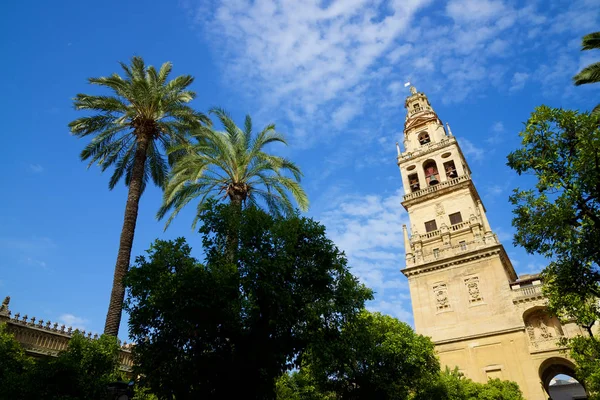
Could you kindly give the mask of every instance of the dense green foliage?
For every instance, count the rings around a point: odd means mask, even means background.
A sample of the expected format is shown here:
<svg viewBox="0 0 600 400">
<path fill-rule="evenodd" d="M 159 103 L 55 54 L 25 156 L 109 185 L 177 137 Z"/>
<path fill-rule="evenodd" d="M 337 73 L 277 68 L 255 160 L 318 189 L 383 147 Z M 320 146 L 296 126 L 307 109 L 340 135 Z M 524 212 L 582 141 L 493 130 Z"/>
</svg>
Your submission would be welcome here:
<svg viewBox="0 0 600 400">
<path fill-rule="evenodd" d="M 120 63 L 125 74 L 124 78 L 115 73 L 108 77 L 90 78 L 89 83 L 111 90 L 111 96 L 78 94 L 74 100 L 75 109 L 93 112 L 92 114 L 76 119 L 69 124 L 72 133 L 78 137 L 96 135 L 81 153 L 81 160 L 90 160 L 90 166 L 96 162 L 103 171 L 114 166 L 114 172 L 109 181 L 109 189 L 113 188 L 124 177 L 125 184 L 129 186 L 111 293 L 104 333 L 117 336 L 120 324 L 125 291 L 121 282 L 129 267 L 140 198 L 149 178 L 161 189 L 165 185 L 169 167 L 182 153 L 170 151 L 166 160 L 163 154 L 173 147 L 188 144 L 190 130 L 200 127 L 202 123 L 210 124 L 210 120 L 204 115 L 195 111 L 187 105 L 196 95 L 187 88 L 194 81 L 190 75 L 183 75 L 167 81 L 172 68 L 171 63 L 164 63 L 158 72 L 153 66 L 146 66 L 142 58 L 133 57 L 130 65 Z"/>
<path fill-rule="evenodd" d="M 172 210 L 165 226 L 191 201 L 198 199 L 197 212 L 193 224 L 195 226 L 207 200 L 213 198 L 223 198 L 239 205 L 258 205 L 261 199 L 271 212 L 276 215 L 294 215 L 294 207 L 290 199 L 290 193 L 301 210 L 307 210 L 309 203 L 307 196 L 299 183 L 302 175 L 300 170 L 291 160 L 264 152 L 266 146 L 271 143 L 286 143 L 284 136 L 277 132 L 274 124 L 268 125 L 259 132 L 254 134 L 251 116 L 246 116 L 243 129 L 239 128 L 224 110 L 214 108 L 211 112 L 216 115 L 226 131 L 222 132 L 206 127 L 197 130 L 197 143 L 191 147 L 181 146 L 172 148 L 171 152 L 186 152 L 173 169 L 168 184 L 165 189 L 163 204 L 158 213 L 159 220 Z"/>
<path fill-rule="evenodd" d="M 429 400 L 433 399 L 440 400 L 525 400 L 517 384 L 510 381 L 503 381 L 499 379 L 490 379 L 484 384 L 474 382 L 464 377 L 457 369 L 451 370 L 446 367 L 437 377 L 423 387 L 423 390 L 411 399 L 414 400 Z"/>
<path fill-rule="evenodd" d="M 34 360 L 26 355 L 20 345 L 4 327 L 0 327 L 0 400 L 84 400 L 105 399 L 107 383 L 113 382 L 121 377 L 118 368 L 118 360 L 119 348 L 116 337 L 103 335 L 97 340 L 91 340 L 76 332 L 69 342 L 68 349 L 55 358 L 50 357 Z"/>
<path fill-rule="evenodd" d="M 573 78 L 575 85 L 579 85 L 600 82 L 600 62 L 596 62 L 587 66 L 575 76 Z M 583 37 L 582 42 L 582 50 L 591 50 L 593 49 L 600 50 L 600 32 L 594 32 Z M 600 115 L 600 103 L 593 108 L 592 115 L 599 117 Z"/>
<path fill-rule="evenodd" d="M 371 294 L 348 270 L 345 257 L 326 236 L 324 227 L 312 220 L 293 215 L 288 218 L 272 216 L 251 205 L 240 212 L 235 206 L 210 202 L 200 217 L 205 259 L 204 265 L 191 256 L 191 249 L 183 239 L 172 241 L 156 241 L 145 256 L 138 257 L 126 280 L 129 293 L 127 308 L 130 313 L 130 334 L 137 343 L 134 353 L 138 370 L 154 393 L 161 398 L 191 399 L 202 398 L 234 398 L 242 387 L 246 398 L 275 398 L 275 380 L 291 367 L 298 366 L 302 355 L 309 345 L 321 348 L 338 337 L 342 325 L 357 314 Z M 229 239 L 233 233 L 238 238 L 233 264 L 225 249 L 232 243 Z"/>
<path fill-rule="evenodd" d="M 542 106 L 535 109 L 521 134 L 522 147 L 508 156 L 508 165 L 520 174 L 530 174 L 535 178 L 535 189 L 515 190 L 510 199 L 515 207 L 513 224 L 517 229 L 515 243 L 522 246 L 530 253 L 538 253 L 552 260 L 543 272 L 545 293 L 549 300 L 548 309 L 563 320 L 573 320 L 588 331 L 590 338 L 577 338 L 570 341 L 571 355 L 578 363 L 578 378 L 584 381 L 588 389 L 595 390 L 599 388 L 600 365 L 597 339 L 593 337 L 592 327 L 600 318 L 600 308 L 598 302 L 600 295 L 600 204 L 600 129 L 595 117 L 569 110 L 555 109 Z"/>
<path fill-rule="evenodd" d="M 276 400 L 335 400 L 339 397 L 333 392 L 323 392 L 316 382 L 310 371 L 310 367 L 303 365 L 301 369 L 290 373 L 286 372 L 277 380 L 276 387 Z"/>
<path fill-rule="evenodd" d="M 334 392 L 341 399 L 407 399 L 409 395 L 432 379 L 439 370 L 439 363 L 434 353 L 434 346 L 430 339 L 415 333 L 410 326 L 392 317 L 363 310 L 356 318 L 349 320 L 343 325 L 340 338 L 329 341 L 324 348 L 316 348 L 307 355 L 304 360 L 310 367 L 310 371 L 315 381 L 323 390 Z"/>
<path fill-rule="evenodd" d="M 21 346 L 7 330 L 5 324 L 0 324 L 0 400 L 9 399 L 19 399 L 20 394 L 24 392 L 27 388 L 27 380 L 24 378 L 31 372 L 33 365 L 33 360 L 27 356 Z"/>
<path fill-rule="evenodd" d="M 535 179 L 535 188 L 527 190 L 516 189 L 510 199 L 515 207 L 513 225 L 517 229 L 515 244 L 522 245 L 529 253 L 537 253 L 553 260 L 544 271 L 546 290 L 550 300 L 550 306 L 560 317 L 575 317 L 580 324 L 590 326 L 600 315 L 598 308 L 594 299 L 600 297 L 600 245 L 600 172 L 600 129 L 595 118 L 572 111 L 541 106 L 535 109 L 521 134 L 522 147 L 508 155 L 508 165 L 518 173 L 532 175 Z"/>
<path fill-rule="evenodd" d="M 584 381 L 587 391 L 590 393 L 589 400 L 600 400 L 600 342 L 597 338 L 591 337 L 585 337 L 579 336 L 569 340 L 570 351 L 570 355 L 575 361 L 577 366 L 575 375 Z"/>
</svg>

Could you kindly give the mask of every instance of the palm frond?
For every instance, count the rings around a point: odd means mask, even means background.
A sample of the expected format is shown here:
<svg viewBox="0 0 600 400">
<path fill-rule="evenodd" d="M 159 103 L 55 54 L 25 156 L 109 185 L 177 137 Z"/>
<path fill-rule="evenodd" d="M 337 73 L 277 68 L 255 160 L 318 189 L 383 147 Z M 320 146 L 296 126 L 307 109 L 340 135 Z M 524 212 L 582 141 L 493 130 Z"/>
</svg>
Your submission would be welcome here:
<svg viewBox="0 0 600 400">
<path fill-rule="evenodd" d="M 600 82 L 600 61 L 595 63 L 591 64 L 586 67 L 573 77 L 574 84 L 577 86 L 584 84 L 592 83 L 596 83 Z"/>
<path fill-rule="evenodd" d="M 112 189 L 120 179 L 124 179 L 127 186 L 131 180 L 131 169 L 133 165 L 133 156 L 138 134 L 135 130 L 137 126 L 156 126 L 155 131 L 150 133 L 152 142 L 148 146 L 147 158 L 142 179 L 144 183 L 151 179 L 160 187 L 164 186 L 169 168 L 181 156 L 182 151 L 169 153 L 170 146 L 189 145 L 192 132 L 211 122 L 207 116 L 190 108 L 187 104 L 195 97 L 195 93 L 186 89 L 194 81 L 190 75 L 175 77 L 172 81 L 167 81 L 172 68 L 171 62 L 164 63 L 158 71 L 152 66 L 146 66 L 142 57 L 132 57 L 130 64 L 120 63 L 124 73 L 123 78 L 115 73 L 109 76 L 88 79 L 91 84 L 101 86 L 110 90 L 113 95 L 95 95 L 79 94 L 74 98 L 73 103 L 76 109 L 92 111 L 92 115 L 76 119 L 69 124 L 70 132 L 77 137 L 96 135 L 81 153 L 82 159 L 91 161 L 89 165 L 97 163 L 103 171 L 110 167 L 115 168 L 108 185 Z"/>
<path fill-rule="evenodd" d="M 161 219 L 170 213 L 165 229 L 182 208 L 194 200 L 199 201 L 193 224 L 195 226 L 208 198 L 212 196 L 230 196 L 241 188 L 246 191 L 243 206 L 264 204 L 274 215 L 290 215 L 295 212 L 292 197 L 300 209 L 307 210 L 309 204 L 307 196 L 299 183 L 302 175 L 299 167 L 288 159 L 269 154 L 263 151 L 267 144 L 277 142 L 286 143 L 283 136 L 275 131 L 275 126 L 270 124 L 253 137 L 251 117 L 247 116 L 244 122 L 244 129 L 240 129 L 223 109 L 213 108 L 210 113 L 215 114 L 226 131 L 220 132 L 208 127 L 200 127 L 193 133 L 197 143 L 191 146 L 177 145 L 170 147 L 169 154 L 177 153 L 180 157 L 171 171 L 163 196 L 163 203 L 156 217 Z M 283 174 L 288 172 L 292 177 Z"/>
<path fill-rule="evenodd" d="M 585 50 L 600 49 L 600 32 L 595 32 L 584 36 L 582 40 L 582 50 Z"/>
</svg>

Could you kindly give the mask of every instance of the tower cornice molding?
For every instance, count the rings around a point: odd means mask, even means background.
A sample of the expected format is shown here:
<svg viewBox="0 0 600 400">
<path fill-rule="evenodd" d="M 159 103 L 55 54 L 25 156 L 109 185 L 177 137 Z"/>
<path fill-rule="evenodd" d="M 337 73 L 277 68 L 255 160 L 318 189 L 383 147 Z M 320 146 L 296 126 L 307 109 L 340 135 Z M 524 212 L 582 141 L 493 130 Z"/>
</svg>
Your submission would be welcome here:
<svg viewBox="0 0 600 400">
<path fill-rule="evenodd" d="M 453 266 L 463 264 L 483 258 L 487 258 L 495 256 L 499 256 L 504 267 L 509 276 L 512 281 L 516 280 L 517 276 L 502 244 L 498 243 L 494 238 L 494 243 L 486 246 L 477 248 L 466 252 L 449 257 L 437 260 L 416 266 L 406 268 L 400 271 L 408 278 L 434 271 L 449 268 Z"/>
</svg>

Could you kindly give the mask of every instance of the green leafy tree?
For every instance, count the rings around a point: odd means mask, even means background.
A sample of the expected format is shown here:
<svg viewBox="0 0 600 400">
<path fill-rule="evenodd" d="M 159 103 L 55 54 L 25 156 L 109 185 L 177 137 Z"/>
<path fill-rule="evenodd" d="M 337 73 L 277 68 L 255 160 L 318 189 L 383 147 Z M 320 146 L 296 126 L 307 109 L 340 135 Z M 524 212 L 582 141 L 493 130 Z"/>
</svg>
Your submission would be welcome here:
<svg viewBox="0 0 600 400">
<path fill-rule="evenodd" d="M 456 367 L 453 371 L 447 367 L 440 374 L 425 385 L 411 400 L 428 400 L 432 399 L 441 400 L 525 400 L 517 384 L 511 381 L 505 381 L 498 379 L 490 379 L 484 384 L 474 382 L 466 378 Z"/>
<path fill-rule="evenodd" d="M 208 128 L 203 128 L 198 131 L 198 142 L 190 148 L 173 169 L 168 183 L 165 189 L 163 204 L 157 215 L 160 220 L 171 211 L 166 223 L 167 227 L 172 220 L 190 201 L 198 199 L 197 213 L 192 225 L 195 227 L 207 200 L 213 197 L 227 199 L 240 208 L 244 205 L 258 205 L 261 199 L 274 215 L 293 215 L 294 207 L 289 195 L 293 197 L 301 210 L 307 210 L 309 203 L 307 196 L 299 183 L 302 175 L 300 169 L 288 159 L 267 153 L 264 148 L 271 143 L 286 143 L 285 138 L 275 131 L 275 125 L 271 124 L 255 134 L 250 116 L 246 116 L 243 129 L 238 127 L 225 111 L 214 108 L 211 112 L 217 116 L 225 130 L 221 132 Z M 176 152 L 183 151 L 182 147 L 172 149 Z"/>
<path fill-rule="evenodd" d="M 576 86 L 583 85 L 583 84 L 596 83 L 600 82 L 600 61 L 587 66 L 572 78 Z M 583 37 L 582 42 L 582 50 L 600 49 L 600 32 L 594 32 Z M 592 115 L 597 117 L 600 116 L 600 103 L 592 110 Z"/>
<path fill-rule="evenodd" d="M 524 247 L 528 252 L 541 254 L 551 260 L 543 272 L 545 293 L 549 300 L 549 309 L 563 320 L 574 321 L 588 330 L 589 338 L 577 338 L 569 342 L 571 356 L 578 362 L 579 376 L 590 390 L 597 390 L 600 367 L 597 356 L 597 343 L 592 327 L 600 318 L 600 308 L 597 301 L 600 296 L 600 189 L 600 130 L 596 118 L 584 113 L 541 106 L 535 109 L 521 134 L 522 147 L 508 156 L 508 165 L 520 174 L 528 174 L 534 177 L 535 187 L 527 190 L 516 189 L 510 199 L 515 207 L 513 224 L 517 229 L 514 243 Z"/>
<path fill-rule="evenodd" d="M 576 376 L 584 381 L 586 389 L 589 393 L 588 400 L 600 400 L 600 341 L 593 337 L 585 337 L 579 336 L 569 340 L 570 351 L 570 355 L 576 363 Z"/>
<path fill-rule="evenodd" d="M 323 344 L 338 336 L 342 324 L 358 312 L 372 293 L 348 272 L 345 257 L 326 236 L 324 227 L 312 220 L 294 215 L 287 217 L 273 216 L 253 206 L 240 210 L 234 205 L 217 204 L 211 200 L 200 217 L 205 259 L 204 265 L 192 257 L 190 248 L 183 239 L 168 242 L 156 241 L 145 256 L 140 256 L 126 278 L 129 295 L 126 307 L 130 314 L 130 334 L 135 341 L 134 353 L 138 373 L 144 376 L 153 393 L 162 398 L 188 399 L 205 398 L 234 398 L 241 387 L 245 398 L 275 399 L 275 382 L 286 370 L 299 365 L 299 361 L 309 344 L 319 342 Z M 238 245 L 234 264 L 225 250 L 233 227 L 237 229 Z"/>
<path fill-rule="evenodd" d="M 108 384 L 122 378 L 119 369 L 119 346 L 115 337 L 103 335 L 96 340 L 91 340 L 76 332 L 70 339 L 67 350 L 59 354 L 56 358 L 50 357 L 42 359 L 37 362 L 29 378 L 27 399 L 56 400 L 78 400 L 101 399 L 105 398 Z"/>
<path fill-rule="evenodd" d="M 522 147 L 508 155 L 508 165 L 519 174 L 533 175 L 536 187 L 525 190 L 516 189 L 509 199 L 515 207 L 513 225 L 517 230 L 514 243 L 523 246 L 528 252 L 540 254 L 552 260 L 543 272 L 545 279 L 545 289 L 550 301 L 550 306 L 559 316 L 577 319 L 578 323 L 589 327 L 599 316 L 596 300 L 600 295 L 600 245 L 600 171 L 600 131 L 596 118 L 578 112 L 541 106 L 535 109 L 521 134 Z"/>
<path fill-rule="evenodd" d="M 119 346 L 115 337 L 104 335 L 96 340 L 89 339 L 77 332 L 70 339 L 67 349 L 55 357 L 46 357 L 35 360 L 26 355 L 20 343 L 15 340 L 14 336 L 7 331 L 5 326 L 0 326 L 0 399 L 21 400 L 98 400 L 106 398 L 106 385 L 122 377 L 119 371 Z"/>
<path fill-rule="evenodd" d="M 318 341 L 304 361 L 309 365 L 315 380 L 323 390 L 334 392 L 341 399 L 408 399 L 409 395 L 435 377 L 439 369 L 439 362 L 434 353 L 434 346 L 430 339 L 415 333 L 410 326 L 392 317 L 363 310 L 357 317 L 349 320 L 344 324 L 339 339 L 328 341 L 324 347 Z"/>
<path fill-rule="evenodd" d="M 183 75 L 167 81 L 172 68 L 171 63 L 164 63 L 158 72 L 153 66 L 146 66 L 141 57 L 133 57 L 130 65 L 120 63 L 125 73 L 124 78 L 115 73 L 108 77 L 90 78 L 89 83 L 111 89 L 112 96 L 79 94 L 74 99 L 75 110 L 88 110 L 93 114 L 73 120 L 69 125 L 72 134 L 78 137 L 94 135 L 90 143 L 85 147 L 80 156 L 82 160 L 89 160 L 89 165 L 96 163 L 104 171 L 110 167 L 115 167 L 109 182 L 110 190 L 124 177 L 124 182 L 129 188 L 114 275 L 113 284 L 104 333 L 116 336 L 119 330 L 124 294 L 122 279 L 129 266 L 140 197 L 149 178 L 159 187 L 164 187 L 169 167 L 180 153 L 171 152 L 166 160 L 163 153 L 172 147 L 188 143 L 189 132 L 210 120 L 205 116 L 195 111 L 187 105 L 196 95 L 187 88 L 194 81 L 190 75 Z"/>
<path fill-rule="evenodd" d="M 323 392 L 317 385 L 312 375 L 308 366 L 303 365 L 301 369 L 290 373 L 286 372 L 276 381 L 276 400 L 337 400 L 337 396 L 332 392 Z"/>
<path fill-rule="evenodd" d="M 27 378 L 34 364 L 32 359 L 26 355 L 21 345 L 7 329 L 6 324 L 0 324 L 0 399 L 19 399 L 27 388 L 28 384 Z"/>
</svg>

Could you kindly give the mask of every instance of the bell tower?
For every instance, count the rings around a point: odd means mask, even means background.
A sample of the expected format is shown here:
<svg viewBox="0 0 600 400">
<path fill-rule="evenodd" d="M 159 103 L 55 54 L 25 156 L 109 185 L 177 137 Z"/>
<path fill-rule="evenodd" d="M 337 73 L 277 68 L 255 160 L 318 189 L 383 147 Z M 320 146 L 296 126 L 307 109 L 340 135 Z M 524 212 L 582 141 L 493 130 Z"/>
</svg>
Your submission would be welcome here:
<svg viewBox="0 0 600 400">
<path fill-rule="evenodd" d="M 432 339 L 443 365 L 458 366 L 469 377 L 477 381 L 484 381 L 491 376 L 520 381 L 516 375 L 517 367 L 512 371 L 508 371 L 517 360 L 509 356 L 516 341 L 525 346 L 523 317 L 515 311 L 511 286 L 518 278 L 502 245 L 488 223 L 485 207 L 471 178 L 471 171 L 458 141 L 453 135 L 448 124 L 444 125 L 434 110 L 425 94 L 412 87 L 404 105 L 407 111 L 404 127 L 403 151 L 397 146 L 398 155 L 397 160 L 405 193 L 402 204 L 409 216 L 410 230 L 403 226 L 406 257 L 406 265 L 402 272 L 408 279 L 416 331 Z M 491 364 L 496 372 L 492 376 L 485 371 Z M 491 344 L 487 347 L 481 345 L 486 340 Z"/>
</svg>

